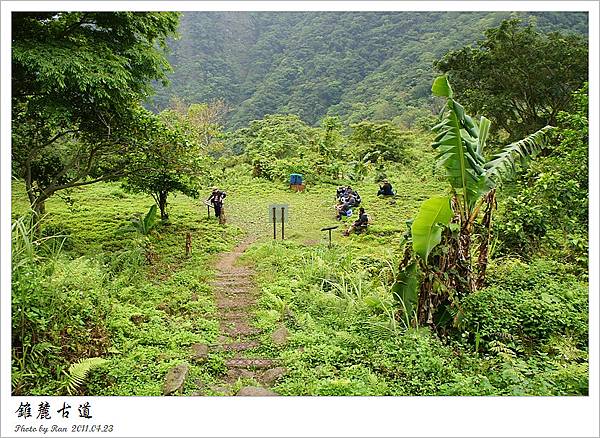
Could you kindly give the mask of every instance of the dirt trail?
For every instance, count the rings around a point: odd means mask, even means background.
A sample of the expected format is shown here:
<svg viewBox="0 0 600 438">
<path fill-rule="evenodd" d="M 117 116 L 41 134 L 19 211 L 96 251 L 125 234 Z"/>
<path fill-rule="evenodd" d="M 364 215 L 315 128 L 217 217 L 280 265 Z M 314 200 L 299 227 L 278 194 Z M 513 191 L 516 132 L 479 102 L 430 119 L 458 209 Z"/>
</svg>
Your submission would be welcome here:
<svg viewBox="0 0 600 438">
<path fill-rule="evenodd" d="M 237 266 L 237 260 L 255 239 L 249 236 L 230 252 L 222 254 L 215 266 L 216 276 L 212 284 L 214 291 L 220 325 L 220 335 L 217 348 L 229 352 L 234 352 L 234 356 L 225 362 L 228 370 L 224 380 L 224 385 L 215 389 L 231 396 L 231 386 L 240 378 L 252 378 L 263 386 L 242 388 L 237 395 L 278 395 L 267 388 L 285 371 L 273 360 L 265 358 L 258 358 L 250 353 L 260 345 L 256 338 L 261 332 L 251 324 L 253 311 L 257 298 L 257 291 L 253 281 L 254 272 L 251 268 Z"/>
</svg>

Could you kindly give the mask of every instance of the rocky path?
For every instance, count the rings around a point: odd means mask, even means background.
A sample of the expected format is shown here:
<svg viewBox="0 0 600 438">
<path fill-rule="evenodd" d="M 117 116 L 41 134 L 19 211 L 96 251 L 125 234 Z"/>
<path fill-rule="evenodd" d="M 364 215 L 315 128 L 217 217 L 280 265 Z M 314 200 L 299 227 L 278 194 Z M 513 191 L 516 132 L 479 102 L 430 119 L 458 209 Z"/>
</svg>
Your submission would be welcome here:
<svg viewBox="0 0 600 438">
<path fill-rule="evenodd" d="M 253 281 L 253 269 L 237 266 L 236 262 L 241 255 L 252 242 L 253 238 L 247 238 L 229 253 L 223 254 L 216 264 L 216 275 L 212 285 L 214 290 L 218 313 L 221 334 L 218 340 L 218 344 L 213 348 L 228 352 L 233 352 L 233 356 L 225 361 L 227 372 L 222 386 L 213 389 L 228 395 L 234 395 L 231 388 L 239 378 L 252 379 L 261 385 L 242 387 L 235 395 L 244 396 L 261 396 L 278 395 L 268 388 L 286 372 L 272 359 L 258 357 L 253 351 L 261 344 L 257 338 L 261 331 L 252 325 L 253 308 L 256 304 L 257 296 L 257 291 Z M 275 342 L 280 340 L 282 333 L 275 333 L 273 338 Z"/>
</svg>

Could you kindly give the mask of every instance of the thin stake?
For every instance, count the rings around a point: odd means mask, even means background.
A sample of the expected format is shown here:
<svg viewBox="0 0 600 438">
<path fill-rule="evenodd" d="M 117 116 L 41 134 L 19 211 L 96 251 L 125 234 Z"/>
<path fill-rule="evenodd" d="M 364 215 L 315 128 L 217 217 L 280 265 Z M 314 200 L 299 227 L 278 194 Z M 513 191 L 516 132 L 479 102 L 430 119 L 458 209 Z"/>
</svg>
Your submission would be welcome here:
<svg viewBox="0 0 600 438">
<path fill-rule="evenodd" d="M 276 209 L 277 208 L 273 207 L 273 232 L 274 240 L 276 240 Z"/>
<path fill-rule="evenodd" d="M 281 207 L 281 214 L 282 232 L 282 241 L 284 238 L 284 207 Z"/>
</svg>

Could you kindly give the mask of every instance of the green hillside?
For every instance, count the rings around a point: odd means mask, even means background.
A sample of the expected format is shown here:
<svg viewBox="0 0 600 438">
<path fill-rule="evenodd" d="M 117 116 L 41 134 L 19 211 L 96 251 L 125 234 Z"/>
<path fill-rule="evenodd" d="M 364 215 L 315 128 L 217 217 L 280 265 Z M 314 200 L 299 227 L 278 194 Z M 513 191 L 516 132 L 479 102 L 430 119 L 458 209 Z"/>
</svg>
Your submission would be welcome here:
<svg viewBox="0 0 600 438">
<path fill-rule="evenodd" d="M 391 119 L 410 127 L 418 116 L 431 113 L 433 102 L 428 89 L 434 76 L 433 63 L 447 52 L 482 39 L 484 30 L 497 25 L 512 14 L 526 18 L 529 14 L 501 12 L 349 12 L 343 13 L 321 12 L 185 12 L 179 28 L 180 39 L 171 42 L 172 53 L 170 59 L 175 72 L 170 75 L 171 86 L 157 89 L 152 105 L 159 109 L 165 108 L 173 96 L 178 96 L 188 102 L 204 102 L 216 99 L 224 99 L 231 107 L 227 127 L 240 127 L 252 120 L 274 113 L 291 113 L 314 125 L 325 115 L 337 115 L 349 123 L 367 119 Z M 549 13 L 532 13 L 541 31 L 557 30 L 587 34 L 587 13 Z"/>
</svg>

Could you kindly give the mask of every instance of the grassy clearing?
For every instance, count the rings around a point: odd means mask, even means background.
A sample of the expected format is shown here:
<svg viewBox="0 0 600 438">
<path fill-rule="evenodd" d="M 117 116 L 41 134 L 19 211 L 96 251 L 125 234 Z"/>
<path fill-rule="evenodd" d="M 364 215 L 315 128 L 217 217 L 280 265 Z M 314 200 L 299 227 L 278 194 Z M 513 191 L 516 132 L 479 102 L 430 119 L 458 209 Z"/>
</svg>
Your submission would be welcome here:
<svg viewBox="0 0 600 438">
<path fill-rule="evenodd" d="M 101 355 L 111 358 L 108 363 L 92 374 L 87 385 L 87 393 L 97 395 L 160 395 L 165 372 L 174 364 L 189 360 L 189 346 L 194 342 L 213 343 L 218 335 L 218 324 L 214 317 L 215 307 L 211 290 L 207 283 L 212 274 L 211 265 L 215 255 L 232 247 L 241 235 L 241 230 L 233 226 L 220 226 L 213 220 L 207 220 L 197 202 L 184 196 L 172 198 L 170 224 L 160 224 L 148 241 L 152 260 L 148 264 L 146 248 L 134 233 L 123 231 L 133 214 L 146 212 L 152 201 L 146 197 L 124 193 L 117 184 L 99 184 L 75 191 L 71 196 L 75 202 L 72 208 L 59 199 L 52 199 L 47 206 L 49 212 L 43 232 L 67 235 L 65 257 L 53 265 L 49 281 L 22 303 L 30 312 L 28 323 L 35 325 L 49 321 L 56 329 L 56 335 L 44 340 L 71 353 L 55 360 L 52 366 L 60 371 L 76 360 L 91 355 Z M 24 376 L 16 391 L 34 394 L 53 394 L 61 389 L 59 372 L 55 372 L 47 383 Z M 75 314 L 56 315 L 51 307 L 42 307 L 34 301 L 41 296 L 60 296 L 77 296 L 72 305 Z M 13 187 L 13 217 L 26 212 L 23 188 L 15 183 Z M 80 338 L 81 332 L 96 331 L 98 348 L 93 350 L 77 349 L 85 338 Z M 192 233 L 193 250 L 190 257 L 185 257 L 185 232 Z M 24 295 L 25 283 L 14 283 L 13 295 Z M 13 373 L 26 375 L 28 370 L 15 365 Z M 192 367 L 191 378 L 196 378 L 200 370 Z"/>
<path fill-rule="evenodd" d="M 97 184 L 72 192 L 73 207 L 55 197 L 48 202 L 44 233 L 67 235 L 63 255 L 13 277 L 13 328 L 29 327 L 33 337 L 24 339 L 22 348 L 35 353 L 40 343 L 47 346 L 46 360 L 13 361 L 13 393 L 18 394 L 64 394 L 64 372 L 69 364 L 86 357 L 101 356 L 110 360 L 92 372 L 80 392 L 92 395 L 160 395 L 165 374 L 172 366 L 186 361 L 191 367 L 184 394 L 191 395 L 201 386 L 207 395 L 219 395 L 205 388 L 217 383 L 226 371 L 224 361 L 234 353 L 211 353 L 205 363 L 191 363 L 188 347 L 195 342 L 214 344 L 219 336 L 213 293 L 208 283 L 216 255 L 233 247 L 246 233 L 258 237 L 242 259 L 256 269 L 261 295 L 253 323 L 264 331 L 256 355 L 281 359 L 288 371 L 274 389 L 284 395 L 564 395 L 587 394 L 587 283 L 567 274 L 561 267 L 544 260 L 528 265 L 508 260 L 498 261 L 490 266 L 490 287 L 470 298 L 466 308 L 471 309 L 458 335 L 441 340 L 424 328 L 411 328 L 396 318 L 391 289 L 402 250 L 401 243 L 407 220 L 415 215 L 421 201 L 446 189 L 443 179 L 431 173 L 432 154 L 423 152 L 413 166 L 389 168 L 386 174 L 399 195 L 393 199 L 376 198 L 377 186 L 374 177 L 351 183 L 359 192 L 373 223 L 365 235 L 341 237 L 342 226 L 334 233 L 334 248 L 327 249 L 327 235 L 319 228 L 336 223 L 333 215 L 335 184 L 309 184 L 303 193 L 291 192 L 285 184 L 247 177 L 244 166 L 229 169 L 223 178 L 228 224 L 222 227 L 207 217 L 203 203 L 181 195 L 171 198 L 170 224 L 160 224 L 147 241 L 124 229 L 133 213 L 145 213 L 153 202 L 149 197 L 124 193 L 117 183 Z M 291 211 L 285 241 L 272 241 L 272 226 L 266 221 L 269 203 L 288 203 Z M 28 211 L 22 185 L 13 184 L 13 218 Z M 283 323 L 290 332 L 289 342 L 281 349 L 272 344 L 270 333 Z M 191 257 L 184 256 L 185 232 L 192 233 L 193 249 Z M 254 382 L 239 380 L 237 386 Z"/>
</svg>

